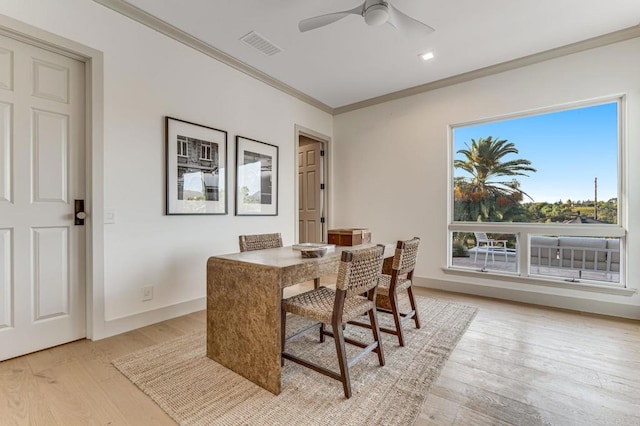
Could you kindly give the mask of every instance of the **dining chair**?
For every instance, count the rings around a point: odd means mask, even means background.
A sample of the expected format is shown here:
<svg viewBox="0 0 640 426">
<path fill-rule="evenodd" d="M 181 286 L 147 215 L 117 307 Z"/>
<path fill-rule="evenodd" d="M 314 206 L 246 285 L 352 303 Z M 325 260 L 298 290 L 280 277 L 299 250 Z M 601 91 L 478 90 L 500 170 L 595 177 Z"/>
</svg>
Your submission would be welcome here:
<svg viewBox="0 0 640 426">
<path fill-rule="evenodd" d="M 283 247 L 282 237 L 280 233 L 265 233 L 267 234 L 239 235 L 239 244 L 240 252 L 244 252 L 258 250 Z M 314 288 L 317 289 L 320 285 L 320 277 L 314 279 Z"/>
<path fill-rule="evenodd" d="M 419 314 L 412 287 L 412 280 L 415 268 L 420 238 L 414 237 L 413 239 L 404 241 L 401 240 L 397 242 L 396 248 L 391 267 L 391 275 L 386 274 L 382 274 L 380 280 L 377 293 L 376 302 L 378 312 L 382 312 L 391 314 L 394 322 L 395 329 L 380 327 L 380 331 L 398 336 L 399 346 L 405 346 L 405 339 L 403 331 L 403 324 L 413 318 L 416 328 L 420 328 Z M 399 293 L 406 290 L 411 308 L 410 312 L 401 312 L 398 303 Z M 364 323 L 360 321 L 352 321 L 351 324 L 360 326 L 370 328 L 371 324 Z"/>
<path fill-rule="evenodd" d="M 282 237 L 280 233 L 269 233 L 265 234 L 243 235 L 239 235 L 239 244 L 240 252 L 259 250 L 273 248 L 283 247 Z"/>
<path fill-rule="evenodd" d="M 335 290 L 323 286 L 313 290 L 283 300 L 281 306 L 281 322 L 282 364 L 286 359 L 297 363 L 329 377 L 342 382 L 345 397 L 350 398 L 352 394 L 348 367 L 370 352 L 376 352 L 380 366 L 384 366 L 385 362 L 383 350 L 380 339 L 375 303 L 376 291 L 381 273 L 383 261 L 384 245 L 378 245 L 372 247 L 342 252 Z M 287 313 L 304 317 L 320 323 L 320 343 L 324 342 L 324 336 L 334 337 L 340 373 L 334 371 L 285 351 L 285 344 L 297 338 L 312 326 L 285 339 Z M 370 343 L 361 342 L 344 336 L 343 326 L 355 318 L 368 313 L 374 342 Z M 360 347 L 361 351 L 350 359 L 347 359 L 345 342 Z M 325 329 L 325 325 L 331 325 L 331 331 Z"/>
</svg>

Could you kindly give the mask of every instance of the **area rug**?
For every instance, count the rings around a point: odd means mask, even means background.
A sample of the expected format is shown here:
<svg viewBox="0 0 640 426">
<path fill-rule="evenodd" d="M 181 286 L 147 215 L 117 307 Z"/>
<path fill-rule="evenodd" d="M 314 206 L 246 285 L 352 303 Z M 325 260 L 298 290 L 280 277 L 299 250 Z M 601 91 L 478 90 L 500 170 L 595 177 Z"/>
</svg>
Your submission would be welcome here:
<svg viewBox="0 0 640 426">
<path fill-rule="evenodd" d="M 399 347 L 396 336 L 382 333 L 386 362 L 385 367 L 380 367 L 375 354 L 367 355 L 350 369 L 353 395 L 349 400 L 344 397 L 341 383 L 292 362 L 286 362 L 282 374 L 282 393 L 276 396 L 211 360 L 206 357 L 206 331 L 195 332 L 133 353 L 113 361 L 114 366 L 155 401 L 165 412 L 181 425 L 412 425 L 421 410 L 422 404 L 450 354 L 476 314 L 476 308 L 425 297 L 417 297 L 422 329 L 415 329 L 412 321 L 405 324 L 406 347 Z M 331 338 L 319 344 L 316 331 L 287 344 L 287 351 L 302 356 L 338 371 L 334 342 Z M 363 340 L 370 341 L 370 330 L 348 325 L 345 334 Z M 304 325 L 303 320 L 297 321 L 294 315 L 287 323 L 288 335 Z M 380 323 L 391 325 L 389 314 L 380 314 Z"/>
</svg>

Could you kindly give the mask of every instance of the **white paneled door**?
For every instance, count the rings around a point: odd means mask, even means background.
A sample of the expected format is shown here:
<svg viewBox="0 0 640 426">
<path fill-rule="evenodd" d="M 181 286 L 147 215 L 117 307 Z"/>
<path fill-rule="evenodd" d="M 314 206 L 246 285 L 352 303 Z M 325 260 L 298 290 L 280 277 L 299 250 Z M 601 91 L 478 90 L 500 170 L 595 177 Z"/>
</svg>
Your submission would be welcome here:
<svg viewBox="0 0 640 426">
<path fill-rule="evenodd" d="M 318 243 L 322 242 L 322 232 L 323 232 L 321 220 L 322 214 L 322 199 L 321 195 L 322 173 L 322 162 L 321 155 L 322 143 L 301 137 L 301 141 L 298 152 L 299 158 L 299 170 L 298 174 L 299 182 L 299 195 L 298 199 L 299 207 L 299 243 Z"/>
<path fill-rule="evenodd" d="M 6 359 L 82 338 L 86 335 L 85 310 L 85 226 L 73 224 L 75 199 L 84 199 L 85 190 L 84 141 L 84 63 L 7 37 L 0 36 L 0 360 Z"/>
</svg>

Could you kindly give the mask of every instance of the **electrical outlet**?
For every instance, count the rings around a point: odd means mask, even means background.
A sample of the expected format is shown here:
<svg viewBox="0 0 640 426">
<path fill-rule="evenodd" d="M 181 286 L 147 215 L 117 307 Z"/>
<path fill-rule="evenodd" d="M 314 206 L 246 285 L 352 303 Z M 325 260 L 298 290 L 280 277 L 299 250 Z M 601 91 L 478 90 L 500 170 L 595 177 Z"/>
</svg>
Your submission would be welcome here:
<svg viewBox="0 0 640 426">
<path fill-rule="evenodd" d="M 153 299 L 153 286 L 146 286 L 142 288 L 143 292 L 142 301 L 148 301 Z"/>
</svg>

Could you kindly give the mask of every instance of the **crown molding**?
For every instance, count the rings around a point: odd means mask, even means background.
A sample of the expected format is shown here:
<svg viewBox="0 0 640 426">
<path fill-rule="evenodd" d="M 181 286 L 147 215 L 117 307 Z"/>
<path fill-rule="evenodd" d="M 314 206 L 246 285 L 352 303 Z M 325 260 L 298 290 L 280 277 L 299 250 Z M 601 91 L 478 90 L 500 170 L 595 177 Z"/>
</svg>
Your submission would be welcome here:
<svg viewBox="0 0 640 426">
<path fill-rule="evenodd" d="M 348 112 L 434 90 L 462 83 L 546 61 L 568 55 L 640 37 L 640 24 L 624 29 L 563 46 L 475 70 L 410 88 L 336 108 L 333 111 L 334 116 Z"/>
<path fill-rule="evenodd" d="M 306 94 L 266 74 L 255 68 L 196 38 L 168 23 L 134 6 L 123 0 L 93 0 L 96 2 L 150 28 L 227 65 L 260 81 L 323 111 L 333 115 L 333 108 Z"/>
<path fill-rule="evenodd" d="M 576 53 L 640 37 L 640 24 L 620 30 L 574 43 L 475 70 L 383 95 L 340 107 L 334 108 L 282 82 L 206 43 L 192 36 L 172 25 L 132 5 L 124 0 L 93 0 L 98 3 L 215 59 L 262 82 L 334 116 L 383 103 L 470 81 Z"/>
</svg>

